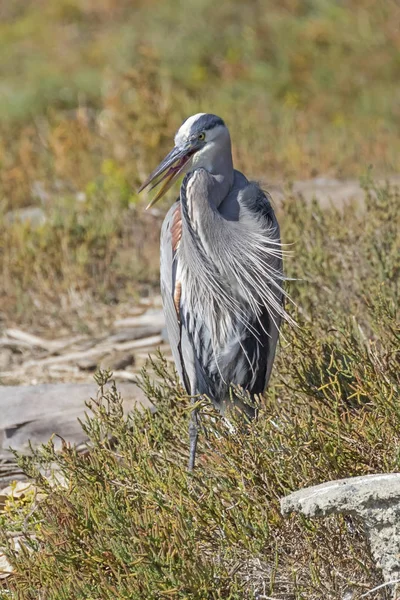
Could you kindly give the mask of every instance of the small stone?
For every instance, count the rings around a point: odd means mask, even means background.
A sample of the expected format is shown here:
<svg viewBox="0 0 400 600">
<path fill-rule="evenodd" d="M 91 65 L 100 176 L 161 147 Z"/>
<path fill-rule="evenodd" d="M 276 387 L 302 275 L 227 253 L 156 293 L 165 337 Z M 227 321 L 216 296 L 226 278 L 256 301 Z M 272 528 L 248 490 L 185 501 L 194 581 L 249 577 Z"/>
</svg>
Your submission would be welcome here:
<svg viewBox="0 0 400 600">
<path fill-rule="evenodd" d="M 4 554 L 0 552 L 0 580 L 8 577 L 12 574 L 12 570 L 13 570 L 11 565 Z"/>
<path fill-rule="evenodd" d="M 12 362 L 12 353 L 11 349 L 7 348 L 5 348 L 0 350 L 0 372 L 8 370 Z"/>
<path fill-rule="evenodd" d="M 35 490 L 34 486 L 30 482 L 22 481 L 18 481 L 13 484 L 8 486 L 2 490 L 0 492 L 2 496 L 14 498 L 19 498 Z"/>
<path fill-rule="evenodd" d="M 82 358 L 77 361 L 76 364 L 78 368 L 84 371 L 95 371 L 97 368 L 99 362 L 98 358 L 94 357 L 89 357 L 87 358 Z"/>
<path fill-rule="evenodd" d="M 126 369 L 126 367 L 134 365 L 135 360 L 133 354 L 129 353 L 124 353 L 122 354 L 118 353 L 104 358 L 101 362 L 101 366 L 108 368 L 113 371 L 122 370 Z"/>
</svg>

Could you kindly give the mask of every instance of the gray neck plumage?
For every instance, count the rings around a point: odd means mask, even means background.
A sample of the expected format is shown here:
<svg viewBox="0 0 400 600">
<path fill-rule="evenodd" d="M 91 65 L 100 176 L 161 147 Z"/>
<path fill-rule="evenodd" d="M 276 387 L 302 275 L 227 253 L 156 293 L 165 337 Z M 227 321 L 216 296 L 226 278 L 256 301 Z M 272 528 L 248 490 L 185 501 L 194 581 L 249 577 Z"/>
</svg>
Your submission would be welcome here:
<svg viewBox="0 0 400 600">
<path fill-rule="evenodd" d="M 210 220 L 214 220 L 219 207 L 229 192 L 232 186 L 232 182 L 231 178 L 220 174 L 213 174 L 203 168 L 198 168 L 186 176 L 182 184 L 181 191 L 181 200 L 183 219 L 188 227 L 198 234 L 206 233 L 209 226 Z"/>
<path fill-rule="evenodd" d="M 219 204 L 223 201 L 229 192 L 233 184 L 234 174 L 233 164 L 230 145 L 224 151 L 216 152 L 213 157 L 210 165 L 207 165 L 205 169 L 207 172 L 205 176 L 208 174 L 208 185 L 209 191 L 208 202 L 215 207 L 218 208 Z M 194 203 L 196 200 L 194 197 L 193 199 Z"/>
<path fill-rule="evenodd" d="M 209 209 L 216 210 L 227 196 L 233 184 L 234 174 L 230 143 L 223 149 L 217 149 L 208 156 L 204 156 L 197 164 L 194 160 L 193 169 L 185 178 L 182 184 L 181 193 L 186 201 L 190 217 L 197 221 Z"/>
<path fill-rule="evenodd" d="M 212 258 L 215 244 L 212 233 L 219 230 L 216 224 L 221 217 L 218 208 L 229 192 L 232 186 L 231 179 L 219 174 L 215 176 L 202 167 L 188 174 L 183 181 L 181 189 L 182 237 L 181 252 L 185 254 L 189 264 L 197 259 L 201 258 L 200 264 L 208 263 L 208 258 Z M 213 272 L 213 266 L 211 262 L 208 266 L 209 273 Z"/>
<path fill-rule="evenodd" d="M 192 242 L 197 246 L 201 245 L 207 251 L 209 232 L 215 230 L 214 222 L 219 216 L 218 208 L 227 196 L 232 188 L 234 179 L 234 173 L 230 142 L 228 138 L 222 148 L 210 148 L 211 152 L 202 155 L 201 160 L 194 161 L 192 171 L 187 174 L 182 183 L 180 196 L 182 212 L 182 238 L 183 246 L 188 247 Z"/>
</svg>

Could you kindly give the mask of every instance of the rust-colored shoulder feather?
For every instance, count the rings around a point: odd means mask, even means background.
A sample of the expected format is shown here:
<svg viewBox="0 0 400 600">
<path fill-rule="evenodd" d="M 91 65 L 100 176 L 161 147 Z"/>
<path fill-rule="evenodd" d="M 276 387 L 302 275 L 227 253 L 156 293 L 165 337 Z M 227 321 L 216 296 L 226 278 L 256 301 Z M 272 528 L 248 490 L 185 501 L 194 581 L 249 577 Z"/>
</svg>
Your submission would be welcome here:
<svg viewBox="0 0 400 600">
<path fill-rule="evenodd" d="M 173 215 L 171 230 L 171 239 L 172 249 L 174 253 L 177 251 L 182 235 L 182 219 L 181 206 L 179 201 Z M 180 322 L 180 303 L 182 288 L 180 281 L 176 280 L 175 282 L 174 297 L 174 304 L 178 319 Z"/>
<path fill-rule="evenodd" d="M 171 236 L 172 248 L 175 253 L 180 243 L 182 235 L 182 218 L 180 202 L 179 202 L 175 210 L 172 222 L 171 231 Z"/>
<path fill-rule="evenodd" d="M 182 288 L 181 283 L 177 281 L 175 285 L 174 298 L 174 302 L 175 308 L 177 313 L 178 321 L 180 321 L 180 303 Z"/>
</svg>

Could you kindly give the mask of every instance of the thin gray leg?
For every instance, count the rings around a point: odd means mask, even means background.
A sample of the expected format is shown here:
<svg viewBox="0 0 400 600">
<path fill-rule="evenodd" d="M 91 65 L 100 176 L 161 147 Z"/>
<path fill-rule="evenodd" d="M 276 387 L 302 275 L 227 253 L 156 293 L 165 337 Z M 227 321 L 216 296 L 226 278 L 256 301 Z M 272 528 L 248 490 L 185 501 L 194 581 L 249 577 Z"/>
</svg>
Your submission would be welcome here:
<svg viewBox="0 0 400 600">
<path fill-rule="evenodd" d="M 196 450 L 197 446 L 198 434 L 198 417 L 197 413 L 198 413 L 197 409 L 194 409 L 191 414 L 189 428 L 190 452 L 188 468 L 189 472 L 193 471 L 195 464 Z"/>
</svg>

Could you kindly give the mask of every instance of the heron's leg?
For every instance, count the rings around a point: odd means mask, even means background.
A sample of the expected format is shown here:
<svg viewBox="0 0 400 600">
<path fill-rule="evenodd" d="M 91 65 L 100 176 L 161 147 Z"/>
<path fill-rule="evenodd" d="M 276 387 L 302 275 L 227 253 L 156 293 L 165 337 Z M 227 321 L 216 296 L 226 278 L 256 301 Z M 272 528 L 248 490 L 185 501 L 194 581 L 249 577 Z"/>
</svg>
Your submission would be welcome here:
<svg viewBox="0 0 400 600">
<path fill-rule="evenodd" d="M 198 410 L 194 409 L 191 413 L 189 429 L 190 452 L 188 469 L 190 472 L 193 471 L 195 464 L 196 450 L 197 446 L 198 434 Z"/>
</svg>

